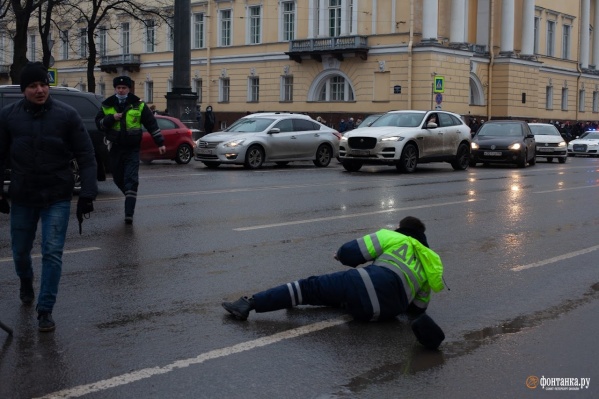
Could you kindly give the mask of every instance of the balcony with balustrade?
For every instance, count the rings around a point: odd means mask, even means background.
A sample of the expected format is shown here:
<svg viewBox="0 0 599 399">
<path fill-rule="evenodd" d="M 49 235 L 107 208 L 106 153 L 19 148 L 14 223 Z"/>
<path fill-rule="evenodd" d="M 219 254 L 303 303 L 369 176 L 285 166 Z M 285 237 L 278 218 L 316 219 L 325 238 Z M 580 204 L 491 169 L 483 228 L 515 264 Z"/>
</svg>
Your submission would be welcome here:
<svg viewBox="0 0 599 399">
<path fill-rule="evenodd" d="M 141 56 L 136 54 L 122 54 L 120 55 L 116 55 L 104 56 L 100 57 L 100 62 L 99 66 L 102 72 L 111 73 L 119 73 L 119 68 L 125 71 L 132 72 L 139 72 L 140 68 L 141 60 Z"/>
<path fill-rule="evenodd" d="M 367 36 L 341 36 L 339 37 L 314 38 L 310 39 L 294 40 L 289 43 L 289 51 L 284 53 L 292 60 L 301 63 L 303 59 L 313 59 L 322 62 L 322 56 L 329 55 L 343 62 L 345 57 L 356 56 L 363 60 L 367 60 L 368 50 L 369 50 Z"/>
</svg>

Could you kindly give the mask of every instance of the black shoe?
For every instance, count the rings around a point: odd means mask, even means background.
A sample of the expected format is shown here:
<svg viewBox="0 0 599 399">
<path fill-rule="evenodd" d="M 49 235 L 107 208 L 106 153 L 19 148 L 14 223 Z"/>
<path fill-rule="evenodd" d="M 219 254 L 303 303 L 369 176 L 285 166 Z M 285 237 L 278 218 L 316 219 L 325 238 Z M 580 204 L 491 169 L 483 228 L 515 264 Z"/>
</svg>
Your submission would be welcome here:
<svg viewBox="0 0 599 399">
<path fill-rule="evenodd" d="M 131 215 L 127 215 L 125 218 L 125 222 L 127 225 L 131 225 L 133 222 L 133 216 Z"/>
<path fill-rule="evenodd" d="M 250 311 L 254 309 L 253 298 L 249 298 L 244 296 L 234 302 L 223 302 L 222 304 L 223 308 L 233 315 L 239 320 L 247 320 L 249 315 Z"/>
<path fill-rule="evenodd" d="M 41 332 L 47 332 L 54 331 L 55 329 L 55 323 L 52 318 L 51 313 L 47 312 L 39 312 L 38 315 L 38 330 Z"/>
<path fill-rule="evenodd" d="M 33 287 L 33 279 L 27 278 L 21 278 L 20 295 L 21 302 L 25 305 L 31 305 L 33 302 L 35 297 Z"/>
</svg>

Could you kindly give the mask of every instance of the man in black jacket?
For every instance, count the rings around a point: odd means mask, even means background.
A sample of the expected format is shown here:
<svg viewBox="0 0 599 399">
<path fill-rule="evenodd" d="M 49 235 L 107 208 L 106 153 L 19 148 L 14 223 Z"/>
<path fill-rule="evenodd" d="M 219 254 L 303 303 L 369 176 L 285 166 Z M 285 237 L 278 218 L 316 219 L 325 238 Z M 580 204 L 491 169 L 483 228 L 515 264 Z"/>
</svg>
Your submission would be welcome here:
<svg viewBox="0 0 599 399">
<path fill-rule="evenodd" d="M 142 125 L 146 127 L 159 149 L 159 154 L 164 154 L 166 150 L 163 137 L 155 117 L 149 107 L 138 97 L 131 93 L 132 81 L 128 76 L 119 76 L 112 81 L 115 89 L 115 94 L 109 97 L 102 103 L 102 107 L 95 119 L 97 127 L 104 132 L 109 143 L 109 151 L 111 167 L 114 182 L 125 196 L 125 224 L 132 224 L 139 182 L 140 149 L 142 137 Z"/>
<path fill-rule="evenodd" d="M 31 305 L 34 300 L 32 259 L 31 252 L 38 224 L 41 219 L 42 237 L 42 275 L 37 306 L 39 330 L 43 332 L 55 330 L 55 323 L 51 315 L 55 304 L 61 273 L 63 251 L 69 219 L 72 195 L 75 183 L 71 163 L 74 158 L 78 164 L 81 181 L 81 189 L 77 206 L 77 217 L 82 219 L 83 215 L 93 211 L 93 201 L 97 196 L 96 163 L 92 142 L 79 114 L 71 106 L 50 98 L 48 72 L 42 63 L 27 63 L 20 74 L 20 86 L 24 99 L 6 106 L 0 112 L 0 163 L 2 171 L 6 160 L 10 159 L 11 175 L 9 192 L 12 208 L 0 190 L 0 212 L 10 213 L 12 253 L 16 272 L 20 279 L 20 298 L 23 304 Z"/>
</svg>

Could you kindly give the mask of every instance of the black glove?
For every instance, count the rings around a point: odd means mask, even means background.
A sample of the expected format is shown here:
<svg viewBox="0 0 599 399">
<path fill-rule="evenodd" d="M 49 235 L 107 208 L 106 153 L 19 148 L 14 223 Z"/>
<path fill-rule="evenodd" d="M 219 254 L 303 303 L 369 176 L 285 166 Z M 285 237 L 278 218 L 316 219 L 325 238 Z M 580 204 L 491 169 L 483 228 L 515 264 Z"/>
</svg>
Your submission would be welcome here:
<svg viewBox="0 0 599 399">
<path fill-rule="evenodd" d="M 10 206 L 8 200 L 4 197 L 3 196 L 0 200 L 0 213 L 9 214 L 10 212 Z"/>
<path fill-rule="evenodd" d="M 79 233 L 82 234 L 82 224 L 84 217 L 89 219 L 90 215 L 89 216 L 90 212 L 94 211 L 93 202 L 91 199 L 85 198 L 80 197 L 78 200 L 76 213 L 79 224 Z"/>
</svg>

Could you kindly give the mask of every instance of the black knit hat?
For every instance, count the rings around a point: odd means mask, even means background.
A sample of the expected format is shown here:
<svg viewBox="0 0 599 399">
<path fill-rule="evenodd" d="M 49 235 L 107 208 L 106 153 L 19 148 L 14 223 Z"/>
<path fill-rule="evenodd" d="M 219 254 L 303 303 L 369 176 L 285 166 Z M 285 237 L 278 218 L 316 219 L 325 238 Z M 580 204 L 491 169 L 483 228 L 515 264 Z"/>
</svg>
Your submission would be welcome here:
<svg viewBox="0 0 599 399">
<path fill-rule="evenodd" d="M 131 89 L 132 85 L 132 81 L 130 77 L 126 76 L 119 76 L 113 79 L 113 87 L 117 88 L 115 87 L 118 85 L 124 85 Z"/>
<path fill-rule="evenodd" d="M 41 62 L 28 62 L 21 71 L 20 76 L 20 87 L 22 92 L 32 83 L 37 82 L 41 82 L 49 85 L 48 71 Z"/>
</svg>

